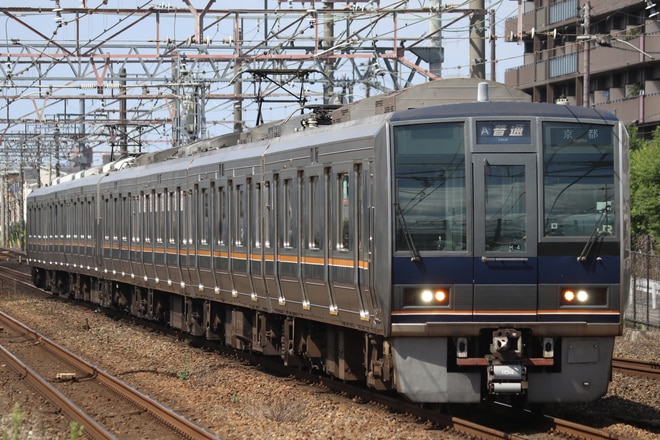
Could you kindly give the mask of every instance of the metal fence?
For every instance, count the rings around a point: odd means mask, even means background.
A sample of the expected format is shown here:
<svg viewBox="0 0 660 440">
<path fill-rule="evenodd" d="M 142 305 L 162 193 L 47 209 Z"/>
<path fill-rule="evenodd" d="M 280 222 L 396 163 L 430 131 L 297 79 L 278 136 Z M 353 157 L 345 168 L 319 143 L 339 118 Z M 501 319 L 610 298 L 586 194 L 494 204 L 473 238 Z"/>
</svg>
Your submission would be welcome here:
<svg viewBox="0 0 660 440">
<path fill-rule="evenodd" d="M 631 275 L 630 290 L 625 314 L 625 318 L 628 323 L 647 327 L 660 330 L 660 256 L 655 254 L 651 251 L 633 251 L 631 254 Z"/>
</svg>

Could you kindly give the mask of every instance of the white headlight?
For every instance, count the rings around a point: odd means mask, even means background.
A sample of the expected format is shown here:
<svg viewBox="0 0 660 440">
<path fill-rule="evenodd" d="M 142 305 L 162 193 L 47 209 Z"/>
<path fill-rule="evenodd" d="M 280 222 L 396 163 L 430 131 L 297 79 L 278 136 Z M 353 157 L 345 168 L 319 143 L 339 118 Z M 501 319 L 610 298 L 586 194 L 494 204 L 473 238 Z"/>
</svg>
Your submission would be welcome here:
<svg viewBox="0 0 660 440">
<path fill-rule="evenodd" d="M 421 292 L 421 300 L 425 303 L 430 303 L 433 299 L 433 292 L 430 290 L 426 289 Z"/>
<path fill-rule="evenodd" d="M 579 302 L 585 302 L 587 301 L 589 296 L 587 291 L 583 290 L 579 290 L 577 293 L 577 298 Z"/>
</svg>

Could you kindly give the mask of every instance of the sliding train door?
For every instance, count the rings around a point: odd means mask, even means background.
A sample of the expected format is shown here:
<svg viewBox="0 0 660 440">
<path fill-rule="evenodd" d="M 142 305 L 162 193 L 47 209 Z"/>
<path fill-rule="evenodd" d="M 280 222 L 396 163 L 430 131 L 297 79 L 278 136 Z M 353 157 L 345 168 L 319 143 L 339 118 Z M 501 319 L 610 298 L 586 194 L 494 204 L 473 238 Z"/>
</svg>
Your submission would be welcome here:
<svg viewBox="0 0 660 440">
<path fill-rule="evenodd" d="M 502 321 L 501 315 L 506 315 L 506 321 L 536 321 L 537 301 L 537 197 L 538 193 L 537 186 L 536 154 L 530 153 L 506 154 L 488 154 L 473 154 L 474 206 L 474 290 L 473 295 L 474 319 L 478 321 Z"/>
</svg>

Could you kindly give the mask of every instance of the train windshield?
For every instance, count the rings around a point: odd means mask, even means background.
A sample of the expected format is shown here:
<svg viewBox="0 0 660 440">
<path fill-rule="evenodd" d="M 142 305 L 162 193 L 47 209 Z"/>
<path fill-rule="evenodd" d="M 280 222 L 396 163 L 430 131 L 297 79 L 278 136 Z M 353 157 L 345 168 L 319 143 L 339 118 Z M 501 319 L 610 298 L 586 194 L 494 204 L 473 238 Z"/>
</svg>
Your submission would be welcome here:
<svg viewBox="0 0 660 440">
<path fill-rule="evenodd" d="M 466 249 L 466 197 L 465 144 L 463 123 L 446 123 L 442 124 L 425 124 L 395 127 L 394 132 L 395 187 L 396 228 L 396 250 L 403 251 L 412 250 L 461 251 Z"/>
<path fill-rule="evenodd" d="M 574 236 L 611 235 L 616 231 L 615 222 L 615 198 L 613 128 L 608 125 L 602 125 L 567 123 L 545 123 L 543 127 L 544 187 L 544 236 Z"/>
</svg>

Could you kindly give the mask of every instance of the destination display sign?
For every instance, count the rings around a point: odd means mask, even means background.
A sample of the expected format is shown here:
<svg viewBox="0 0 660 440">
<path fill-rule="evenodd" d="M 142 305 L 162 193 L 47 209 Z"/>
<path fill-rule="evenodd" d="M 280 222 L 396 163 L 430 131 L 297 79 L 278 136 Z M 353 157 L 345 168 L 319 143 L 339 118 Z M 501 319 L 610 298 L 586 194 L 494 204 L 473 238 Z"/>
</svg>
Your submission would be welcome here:
<svg viewBox="0 0 660 440">
<path fill-rule="evenodd" d="M 478 121 L 476 124 L 476 134 L 477 144 L 531 144 L 531 126 L 530 121 L 513 120 L 515 121 Z"/>
<path fill-rule="evenodd" d="M 552 147 L 583 146 L 611 146 L 613 141 L 613 127 L 609 125 L 577 124 L 573 123 L 552 123 L 544 126 L 544 145 Z"/>
</svg>

